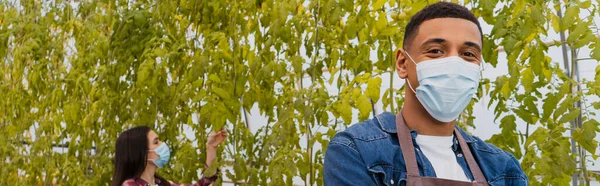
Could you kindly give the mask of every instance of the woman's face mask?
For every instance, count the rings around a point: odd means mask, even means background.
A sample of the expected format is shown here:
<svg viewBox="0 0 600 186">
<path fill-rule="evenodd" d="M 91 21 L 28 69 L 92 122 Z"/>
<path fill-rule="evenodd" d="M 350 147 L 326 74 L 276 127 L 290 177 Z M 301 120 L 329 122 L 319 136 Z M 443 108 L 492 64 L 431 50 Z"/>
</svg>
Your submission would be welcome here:
<svg viewBox="0 0 600 186">
<path fill-rule="evenodd" d="M 148 151 L 155 152 L 159 157 L 155 159 L 148 159 L 148 160 L 153 162 L 158 168 L 163 168 L 168 162 L 170 158 L 170 150 L 168 146 L 163 142 L 160 146 L 153 150 L 150 150 Z"/>
</svg>

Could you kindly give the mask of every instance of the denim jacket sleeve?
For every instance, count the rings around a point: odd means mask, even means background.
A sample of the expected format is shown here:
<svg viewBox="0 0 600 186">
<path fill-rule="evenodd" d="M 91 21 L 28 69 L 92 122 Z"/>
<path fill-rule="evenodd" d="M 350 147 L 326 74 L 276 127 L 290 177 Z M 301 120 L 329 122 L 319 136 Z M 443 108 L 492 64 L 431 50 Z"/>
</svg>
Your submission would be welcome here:
<svg viewBox="0 0 600 186">
<path fill-rule="evenodd" d="M 341 132 L 334 137 L 329 144 L 326 151 L 324 163 L 324 185 L 377 185 L 375 181 L 369 172 L 356 146 L 353 141 L 352 137 L 347 134 L 348 133 Z"/>
<path fill-rule="evenodd" d="M 491 180 L 487 180 L 490 182 L 496 183 L 493 185 L 520 186 L 525 186 L 529 185 L 527 177 L 523 171 L 521 166 L 517 159 L 511 154 L 505 151 L 502 152 L 506 154 L 510 157 L 510 161 L 508 162 L 504 171 L 505 175 L 503 179 Z"/>
</svg>

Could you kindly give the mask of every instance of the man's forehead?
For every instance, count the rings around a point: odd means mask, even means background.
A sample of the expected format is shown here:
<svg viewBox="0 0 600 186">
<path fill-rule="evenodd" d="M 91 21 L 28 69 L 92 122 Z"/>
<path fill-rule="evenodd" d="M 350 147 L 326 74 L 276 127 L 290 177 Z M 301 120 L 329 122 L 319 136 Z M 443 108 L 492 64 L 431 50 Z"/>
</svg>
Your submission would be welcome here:
<svg viewBox="0 0 600 186">
<path fill-rule="evenodd" d="M 475 43 L 481 46 L 482 38 L 478 26 L 474 23 L 468 20 L 457 18 L 438 18 L 425 21 L 419 26 L 415 39 L 413 43 L 419 46 L 429 40 L 433 38 L 440 38 L 445 40 L 451 43 L 461 43 L 470 42 Z"/>
</svg>

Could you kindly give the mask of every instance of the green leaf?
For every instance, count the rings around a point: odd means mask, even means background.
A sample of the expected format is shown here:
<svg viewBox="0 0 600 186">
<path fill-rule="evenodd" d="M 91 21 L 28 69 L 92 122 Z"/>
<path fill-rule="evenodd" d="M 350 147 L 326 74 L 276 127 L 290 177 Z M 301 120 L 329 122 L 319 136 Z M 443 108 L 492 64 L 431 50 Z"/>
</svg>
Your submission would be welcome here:
<svg viewBox="0 0 600 186">
<path fill-rule="evenodd" d="M 512 54 L 513 49 L 514 51 L 515 45 L 516 45 L 518 41 L 512 37 L 510 37 L 502 41 L 501 45 L 503 46 L 507 54 Z"/>
<path fill-rule="evenodd" d="M 520 145 L 518 135 L 516 132 L 517 123 L 516 125 L 516 119 L 514 115 L 509 115 L 502 118 L 501 121 L 500 128 L 502 129 L 501 133 L 493 135 L 488 141 L 496 145 L 500 148 L 504 150 L 509 152 L 517 157 L 522 157 Z"/>
<path fill-rule="evenodd" d="M 378 10 L 385 4 L 386 0 L 377 0 L 373 3 L 372 8 L 373 6 L 373 10 Z"/>
<path fill-rule="evenodd" d="M 525 146 L 528 147 L 534 142 L 539 143 L 543 141 L 549 136 L 548 131 L 548 129 L 541 127 L 539 127 L 531 134 L 525 143 Z"/>
<path fill-rule="evenodd" d="M 532 6 L 531 9 L 531 15 L 533 19 L 533 21 L 539 24 L 543 24 L 546 21 L 543 14 L 542 13 L 540 9 L 540 7 L 534 6 Z"/>
<path fill-rule="evenodd" d="M 379 100 L 381 86 L 382 80 L 380 77 L 373 77 L 375 78 L 370 78 L 368 81 L 368 83 L 366 91 L 368 98 L 369 98 L 374 102 L 378 102 Z"/>
<path fill-rule="evenodd" d="M 559 119 L 558 123 L 565 123 L 571 121 L 572 121 L 580 114 L 580 110 L 581 109 L 577 108 L 564 115 Z"/>
<path fill-rule="evenodd" d="M 566 10 L 565 14 L 562 20 L 561 21 L 562 26 L 561 31 L 565 31 L 566 29 L 570 28 L 573 23 L 576 23 L 572 20 L 576 17 L 578 17 L 579 13 L 579 7 L 573 6 L 569 6 Z"/>
<path fill-rule="evenodd" d="M 546 78 L 544 71 L 547 71 L 547 68 L 545 68 L 546 60 L 547 62 L 546 57 L 544 54 L 544 48 L 543 46 L 540 46 L 536 47 L 532 47 L 531 50 L 532 50 L 531 55 L 529 59 L 530 67 L 533 71 L 535 75 Z"/>
<path fill-rule="evenodd" d="M 367 34 L 368 30 L 367 32 L 366 28 L 361 29 L 358 33 L 358 35 L 359 43 L 362 43 L 366 41 L 367 39 Z"/>
<path fill-rule="evenodd" d="M 575 27 L 575 29 L 571 32 L 569 34 L 567 38 L 567 42 L 570 43 L 574 43 L 576 40 L 580 38 L 582 34 L 584 34 L 585 31 L 589 30 L 589 23 L 585 22 L 579 22 Z"/>
<path fill-rule="evenodd" d="M 483 47 L 482 56 L 483 54 L 484 61 L 490 64 L 494 67 L 496 67 L 498 60 L 498 50 L 496 50 L 497 46 L 492 39 L 489 38 L 491 37 L 484 36 L 483 44 L 484 46 Z"/>
<path fill-rule="evenodd" d="M 591 52 L 590 57 L 596 60 L 599 60 L 600 62 L 600 41 L 597 39 L 595 43 L 595 47 L 594 48 Z"/>
<path fill-rule="evenodd" d="M 571 89 L 570 84 L 568 83 L 562 83 L 559 88 L 559 91 L 557 96 L 561 99 L 567 95 L 567 94 Z"/>
<path fill-rule="evenodd" d="M 381 12 L 378 17 L 375 27 L 376 30 L 379 31 L 383 29 L 388 26 L 387 15 L 383 12 Z"/>
<path fill-rule="evenodd" d="M 380 37 L 381 36 L 393 36 L 397 34 L 399 29 L 396 27 L 387 27 L 383 29 L 379 32 Z"/>
<path fill-rule="evenodd" d="M 369 118 L 369 114 L 371 113 L 372 109 L 372 107 L 371 102 L 370 102 L 368 97 L 364 95 L 361 95 L 357 98 L 356 103 L 357 107 L 359 111 L 359 121 L 363 121 Z"/>
<path fill-rule="evenodd" d="M 595 72 L 596 73 L 595 76 L 594 80 L 596 83 L 600 82 L 600 65 L 598 65 L 597 67 L 596 65 Z"/>
<path fill-rule="evenodd" d="M 543 107 L 542 121 L 544 122 L 550 117 L 557 105 L 559 101 L 559 99 L 556 95 L 552 93 L 548 93 L 547 95 L 546 93 L 546 99 L 544 100 Z"/>
<path fill-rule="evenodd" d="M 579 4 L 579 7 L 582 9 L 587 9 L 591 7 L 591 1 L 589 0 L 585 0 Z"/>
<path fill-rule="evenodd" d="M 529 112 L 535 117 L 539 117 L 539 113 L 536 103 L 534 102 L 538 100 L 534 97 L 532 96 L 528 96 L 524 99 L 523 103 L 526 107 Z"/>
<path fill-rule="evenodd" d="M 145 83 L 148 79 L 152 70 L 154 67 L 154 61 L 152 60 L 146 60 L 148 61 L 144 61 L 140 66 L 138 70 L 138 73 L 137 82 L 142 84 Z"/>
<path fill-rule="evenodd" d="M 594 108 L 595 109 L 600 109 L 600 102 L 593 102 L 592 105 Z"/>
<path fill-rule="evenodd" d="M 512 16 L 514 17 L 518 16 L 516 15 L 522 12 L 521 11 L 526 7 L 526 1 L 520 0 L 516 0 L 518 1 L 515 1 L 513 5 L 514 5 L 513 7 Z M 510 21 L 508 25 L 510 26 Z"/>
<path fill-rule="evenodd" d="M 586 150 L 592 154 L 596 154 L 596 150 L 598 147 L 598 141 L 596 140 L 595 139 L 597 132 L 600 132 L 599 124 L 595 119 L 594 121 L 593 119 L 583 123 L 581 128 L 578 128 L 574 131 L 573 136 L 574 140 L 578 143 Z"/>
<path fill-rule="evenodd" d="M 556 109 L 553 114 L 553 119 L 555 120 L 560 116 L 564 115 L 567 111 L 568 109 L 574 107 L 572 106 L 573 100 L 573 98 L 567 97 L 560 103 Z"/>
<path fill-rule="evenodd" d="M 227 100 L 231 99 L 230 94 L 223 89 L 221 88 L 215 87 L 217 88 L 213 88 L 213 92 L 215 93 L 225 100 Z"/>
<path fill-rule="evenodd" d="M 596 35 L 594 35 L 592 31 L 589 29 L 587 30 L 585 30 L 583 34 L 580 38 L 581 39 L 576 40 L 574 45 L 572 46 L 575 48 L 580 48 L 585 46 L 591 43 L 595 40 L 596 40 Z"/>
<path fill-rule="evenodd" d="M 531 116 L 530 112 L 527 111 L 524 106 L 521 106 L 517 109 L 512 109 L 512 111 L 516 113 L 518 117 L 522 119 L 526 122 L 531 124 L 535 124 L 536 120 Z"/>
<path fill-rule="evenodd" d="M 209 79 L 217 83 L 221 83 L 221 79 L 216 75 L 214 74 L 210 74 L 209 77 Z"/>
<path fill-rule="evenodd" d="M 509 83 L 504 83 L 506 84 L 503 84 L 500 91 L 501 91 L 502 95 L 504 98 L 505 99 L 509 99 L 511 95 L 511 91 L 512 92 L 510 88 Z"/>
<path fill-rule="evenodd" d="M 352 108 L 348 102 L 346 102 L 349 100 L 347 100 L 343 102 L 342 101 L 341 107 L 340 105 L 338 113 L 339 112 L 342 118 L 346 124 L 350 124 L 352 121 Z"/>
<path fill-rule="evenodd" d="M 160 57 L 164 57 L 164 56 L 166 52 L 164 49 L 160 48 L 156 48 L 155 50 L 154 48 L 154 52 L 155 56 Z"/>
<path fill-rule="evenodd" d="M 560 18 L 556 15 L 551 15 L 552 19 L 552 27 L 555 32 L 559 32 L 561 31 L 560 22 Z"/>
<path fill-rule="evenodd" d="M 516 117 L 515 119 L 514 115 L 509 115 L 501 119 L 500 129 L 501 128 L 503 129 L 501 130 L 512 131 L 512 132 L 516 131 Z"/>
<path fill-rule="evenodd" d="M 525 90 L 525 93 L 528 94 L 532 91 L 533 91 L 534 87 L 533 86 L 533 82 L 534 76 L 532 71 L 531 68 L 526 68 L 522 73 L 522 84 Z"/>
</svg>

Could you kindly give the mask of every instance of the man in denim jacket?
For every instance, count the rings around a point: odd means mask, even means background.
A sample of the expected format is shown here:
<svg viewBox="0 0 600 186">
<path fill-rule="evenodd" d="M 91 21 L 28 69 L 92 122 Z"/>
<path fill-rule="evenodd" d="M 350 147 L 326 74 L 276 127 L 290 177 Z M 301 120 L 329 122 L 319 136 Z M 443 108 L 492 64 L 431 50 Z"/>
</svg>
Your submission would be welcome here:
<svg viewBox="0 0 600 186">
<path fill-rule="evenodd" d="M 466 161 L 454 131 L 460 132 L 464 139 L 488 184 L 494 186 L 509 185 L 513 186 L 527 185 L 527 178 L 514 156 L 496 147 L 466 133 L 455 125 L 457 117 L 466 107 L 477 90 L 480 74 L 480 67 L 482 60 L 482 34 L 480 25 L 476 17 L 465 7 L 453 3 L 439 2 L 428 6 L 413 16 L 405 29 L 403 48 L 397 51 L 395 67 L 400 78 L 406 80 L 405 99 L 400 118 L 410 131 L 413 143 L 419 174 L 424 177 L 432 177 L 469 182 L 474 181 L 473 174 Z M 334 137 L 327 148 L 324 165 L 324 185 L 406 185 L 407 171 L 397 135 L 396 120 L 396 113 L 383 113 L 370 120 L 352 126 Z"/>
</svg>

